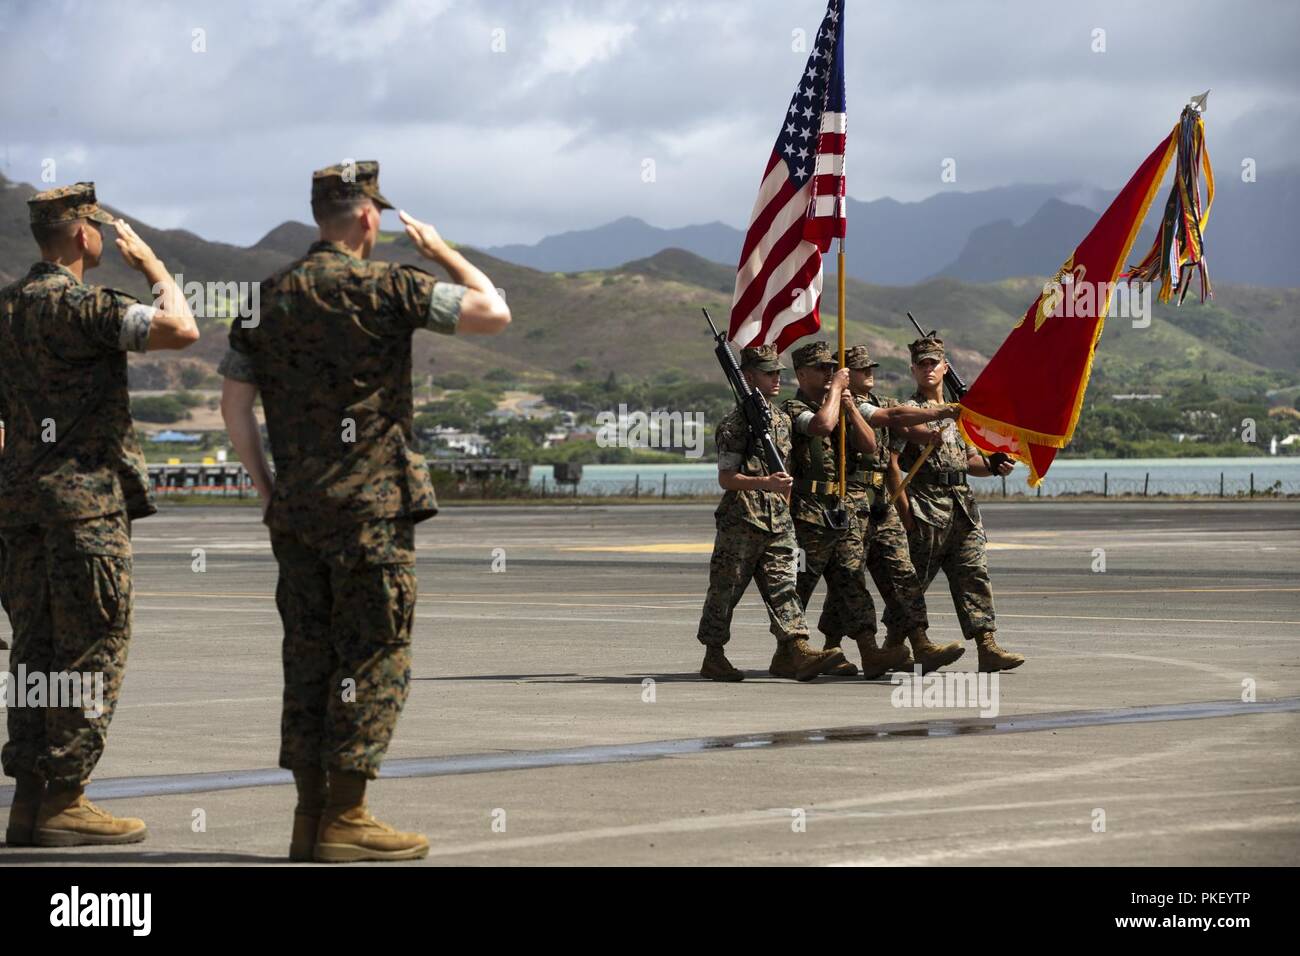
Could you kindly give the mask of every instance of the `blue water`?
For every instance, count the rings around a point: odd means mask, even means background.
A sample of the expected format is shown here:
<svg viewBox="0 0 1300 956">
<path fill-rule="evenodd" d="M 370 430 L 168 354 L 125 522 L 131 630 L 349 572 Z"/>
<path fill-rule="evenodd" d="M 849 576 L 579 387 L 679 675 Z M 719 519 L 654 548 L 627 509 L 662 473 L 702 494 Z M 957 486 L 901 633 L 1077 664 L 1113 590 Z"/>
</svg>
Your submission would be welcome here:
<svg viewBox="0 0 1300 956">
<path fill-rule="evenodd" d="M 1248 494 L 1252 475 L 1256 492 L 1263 492 L 1280 482 L 1279 490 L 1300 495 L 1300 456 L 1278 457 L 1263 456 L 1246 458 L 1058 460 L 1053 464 L 1042 485 L 1042 496 L 1103 492 L 1103 480 L 1108 494 L 1141 494 L 1146 481 L 1149 494 L 1219 493 L 1221 474 L 1225 495 Z M 668 494 L 719 494 L 715 463 L 659 465 L 585 465 L 579 494 L 639 494 L 643 496 L 659 496 L 663 491 L 666 477 Z M 1026 470 L 1020 465 L 1006 480 L 1007 494 L 1038 494 L 1026 486 Z M 536 465 L 532 470 L 532 484 L 555 488 L 551 466 Z M 983 494 L 1001 494 L 1001 479 L 972 479 L 972 485 Z"/>
</svg>

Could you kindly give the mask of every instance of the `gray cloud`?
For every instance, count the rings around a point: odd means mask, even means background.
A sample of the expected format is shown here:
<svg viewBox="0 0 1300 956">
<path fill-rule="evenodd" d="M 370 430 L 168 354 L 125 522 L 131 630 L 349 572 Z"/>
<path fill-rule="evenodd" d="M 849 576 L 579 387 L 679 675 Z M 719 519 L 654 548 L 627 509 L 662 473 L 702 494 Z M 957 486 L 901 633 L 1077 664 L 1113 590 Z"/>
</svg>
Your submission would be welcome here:
<svg viewBox="0 0 1300 956">
<path fill-rule="evenodd" d="M 306 219 L 309 170 L 346 157 L 381 159 L 385 192 L 459 241 L 483 244 L 522 241 L 631 214 L 665 226 L 714 220 L 743 225 L 784 108 L 806 55 L 791 48 L 795 30 L 815 31 L 825 5 L 819 0 L 546 3 L 395 0 L 388 2 L 232 2 L 197 6 L 46 2 L 8 4 L 0 15 L 0 118 L 10 178 L 39 183 L 42 159 L 56 159 L 59 183 L 91 177 L 107 199 L 151 222 L 233 242 L 249 243 L 286 218 Z M 1300 6 L 1282 2 L 908 2 L 848 3 L 849 190 L 857 198 L 919 199 L 942 189 L 973 189 L 1024 181 L 1078 181 L 1112 188 L 1122 182 L 1173 122 L 1187 95 L 1212 86 L 1208 124 L 1211 153 L 1224 170 L 1252 156 L 1264 171 L 1295 162 L 1300 133 L 1295 102 Z M 940 183 L 940 163 L 949 156 L 957 161 L 957 183 Z M 1105 29 L 1106 53 L 1093 53 L 1093 29 Z M 205 30 L 206 53 L 193 52 L 195 29 Z M 655 182 L 643 182 L 643 161 L 655 162 Z"/>
</svg>

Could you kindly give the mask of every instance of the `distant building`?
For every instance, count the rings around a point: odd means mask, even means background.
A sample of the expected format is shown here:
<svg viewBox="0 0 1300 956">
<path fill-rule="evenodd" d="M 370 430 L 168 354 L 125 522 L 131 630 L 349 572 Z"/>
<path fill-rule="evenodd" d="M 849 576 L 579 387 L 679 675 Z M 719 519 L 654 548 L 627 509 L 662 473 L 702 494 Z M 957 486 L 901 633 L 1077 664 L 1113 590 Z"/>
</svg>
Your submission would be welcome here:
<svg viewBox="0 0 1300 956">
<path fill-rule="evenodd" d="M 467 432 L 448 427 L 438 427 L 426 432 L 436 443 L 440 442 L 449 450 L 458 452 L 469 457 L 478 457 L 487 453 L 488 441 L 486 437 L 476 432 Z"/>
<path fill-rule="evenodd" d="M 1115 401 L 1149 401 L 1162 399 L 1163 395 L 1148 393 L 1130 393 L 1126 394 L 1114 394 L 1110 397 Z"/>
</svg>

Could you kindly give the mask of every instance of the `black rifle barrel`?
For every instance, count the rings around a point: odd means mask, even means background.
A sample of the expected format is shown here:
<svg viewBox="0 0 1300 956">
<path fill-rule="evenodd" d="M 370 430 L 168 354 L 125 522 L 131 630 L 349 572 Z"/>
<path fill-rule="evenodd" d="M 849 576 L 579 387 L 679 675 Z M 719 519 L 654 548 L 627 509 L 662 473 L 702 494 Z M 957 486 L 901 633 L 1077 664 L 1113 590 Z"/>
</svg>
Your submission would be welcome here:
<svg viewBox="0 0 1300 956">
<path fill-rule="evenodd" d="M 724 334 L 718 331 L 706 309 L 702 309 L 715 341 L 715 354 L 732 390 L 739 408 L 752 437 L 761 450 L 770 475 L 786 472 L 786 466 L 772 436 L 771 411 L 765 399 L 744 379 L 738 362 Z"/>
</svg>

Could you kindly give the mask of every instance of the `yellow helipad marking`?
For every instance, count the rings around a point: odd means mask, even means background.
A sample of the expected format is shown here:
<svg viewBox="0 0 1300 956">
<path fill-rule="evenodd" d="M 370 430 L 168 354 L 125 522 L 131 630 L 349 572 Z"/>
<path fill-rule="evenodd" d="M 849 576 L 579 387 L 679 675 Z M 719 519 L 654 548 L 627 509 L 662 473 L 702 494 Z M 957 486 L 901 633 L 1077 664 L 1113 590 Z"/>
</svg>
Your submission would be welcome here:
<svg viewBox="0 0 1300 956">
<path fill-rule="evenodd" d="M 646 553 L 669 554 L 707 554 L 713 552 L 713 542 L 680 542 L 636 545 L 576 546 L 561 547 L 556 550 L 572 552 Z M 995 542 L 989 542 L 986 547 L 990 550 L 1019 550 L 1042 549 L 1046 546 L 1041 545 Z"/>
<path fill-rule="evenodd" d="M 713 549 L 713 542 L 684 542 L 682 543 L 668 543 L 637 545 L 585 546 L 564 547 L 557 549 L 563 551 L 594 552 L 644 553 L 703 554 L 711 553 Z"/>
<path fill-rule="evenodd" d="M 1300 587 L 1223 587 L 1219 588 L 1158 588 L 1136 589 L 1072 589 L 1025 591 L 1000 590 L 996 593 L 1007 595 L 1024 596 L 1091 594 L 1134 594 L 1149 593 L 1158 594 L 1181 593 L 1248 593 L 1271 592 L 1300 592 Z"/>
</svg>

